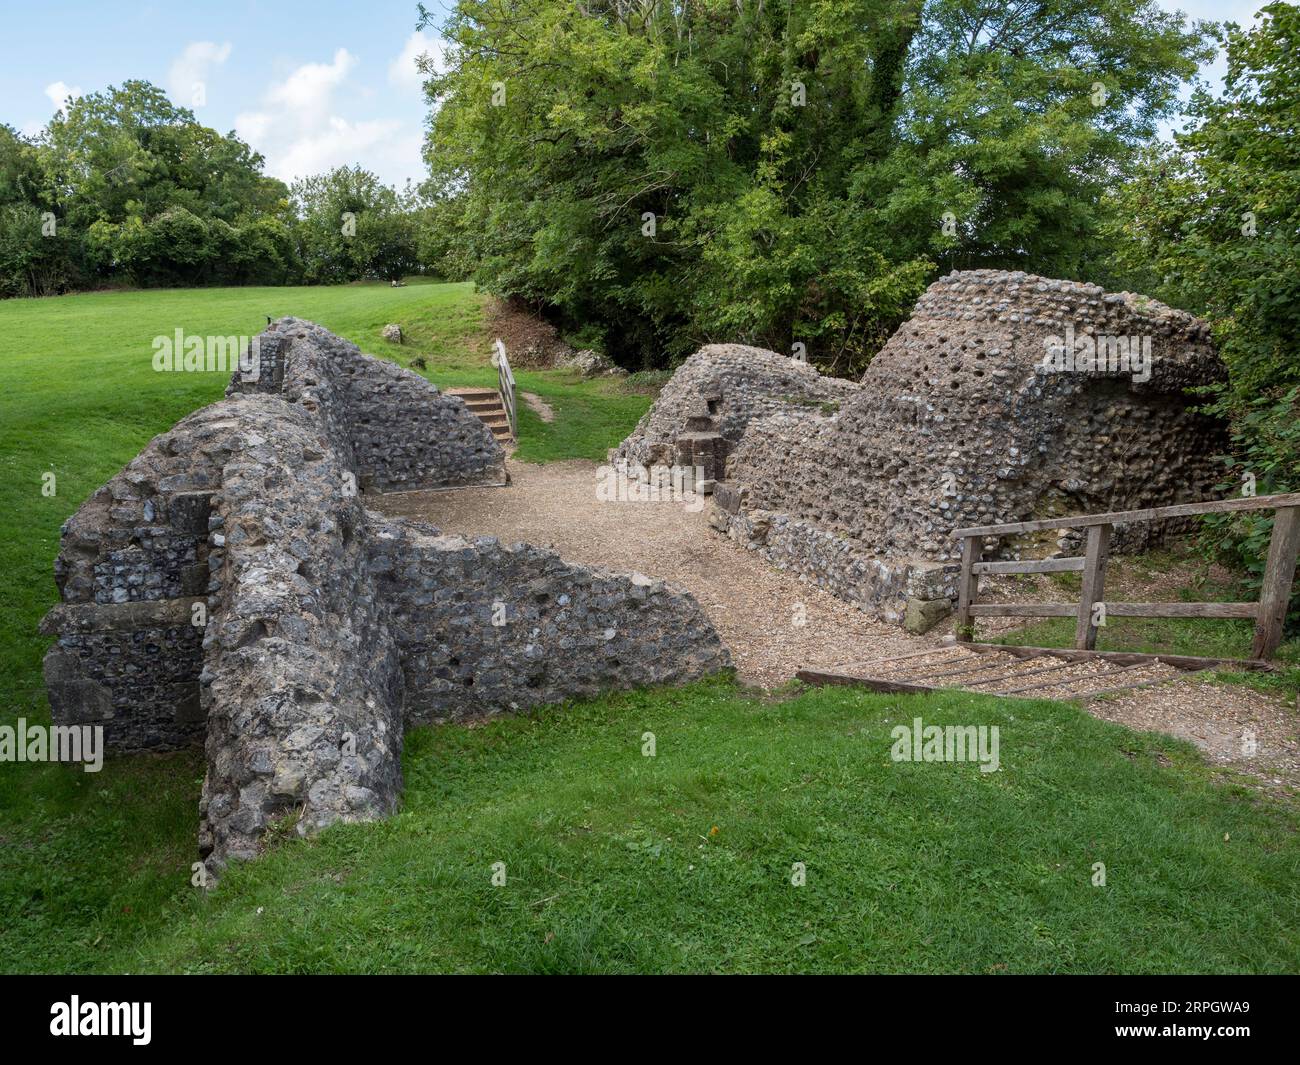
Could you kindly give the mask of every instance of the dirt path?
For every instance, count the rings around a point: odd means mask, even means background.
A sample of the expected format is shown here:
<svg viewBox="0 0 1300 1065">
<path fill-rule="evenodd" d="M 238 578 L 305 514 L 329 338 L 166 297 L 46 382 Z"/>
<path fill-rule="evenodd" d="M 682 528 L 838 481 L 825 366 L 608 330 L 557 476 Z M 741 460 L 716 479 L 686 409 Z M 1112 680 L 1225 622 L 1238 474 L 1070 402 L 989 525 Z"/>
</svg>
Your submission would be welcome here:
<svg viewBox="0 0 1300 1065">
<path fill-rule="evenodd" d="M 707 524 L 705 508 L 693 513 L 682 503 L 609 503 L 596 499 L 596 463 L 575 460 L 540 466 L 509 461 L 510 487 L 389 495 L 372 503 L 387 513 L 423 519 L 449 533 L 495 536 L 505 542 L 526 541 L 555 548 L 565 560 L 664 578 L 684 586 L 697 598 L 732 652 L 741 680 L 770 689 L 788 682 L 803 666 L 826 667 L 898 655 L 938 645 L 948 629 L 942 625 L 924 638 L 909 636 L 898 627 L 877 622 L 819 589 L 773 568 L 767 561 L 715 533 Z M 1083 704 L 1096 716 L 1138 729 L 1163 731 L 1193 742 L 1216 764 L 1246 771 L 1264 787 L 1300 792 L 1300 748 L 1297 709 L 1284 701 L 1240 686 L 1183 680 Z"/>
</svg>

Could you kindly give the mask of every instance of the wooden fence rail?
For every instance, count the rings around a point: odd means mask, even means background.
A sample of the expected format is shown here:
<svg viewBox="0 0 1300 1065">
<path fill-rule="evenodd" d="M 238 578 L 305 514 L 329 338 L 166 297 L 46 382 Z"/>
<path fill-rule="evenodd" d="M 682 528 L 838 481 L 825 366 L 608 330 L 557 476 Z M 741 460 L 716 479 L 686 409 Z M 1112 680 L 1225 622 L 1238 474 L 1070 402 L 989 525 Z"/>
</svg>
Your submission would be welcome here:
<svg viewBox="0 0 1300 1065">
<path fill-rule="evenodd" d="M 516 400 L 516 385 L 503 341 L 498 338 L 495 342 L 496 352 L 496 363 L 498 371 L 498 389 L 508 420 L 512 439 L 518 440 Z"/>
<path fill-rule="evenodd" d="M 1271 656 L 1279 644 L 1300 548 L 1300 493 L 1291 493 L 1004 524 L 959 528 L 951 534 L 962 541 L 956 624 L 959 641 L 972 641 L 974 617 L 1076 617 L 1076 649 L 1094 650 L 1097 636 L 1097 605 L 1102 607 L 1106 616 L 1160 617 L 1254 618 L 1255 626 L 1252 656 L 1260 660 Z M 1104 590 L 1111 535 L 1114 525 L 1214 513 L 1271 510 L 1276 511 L 1259 602 L 1245 603 L 1130 603 L 1105 601 Z M 981 574 L 1016 574 L 1082 571 L 1082 590 L 1078 603 L 1019 604 L 978 602 L 978 581 Z M 1060 528 L 1082 528 L 1088 532 L 1083 557 L 1015 562 L 981 562 L 985 538 Z"/>
</svg>

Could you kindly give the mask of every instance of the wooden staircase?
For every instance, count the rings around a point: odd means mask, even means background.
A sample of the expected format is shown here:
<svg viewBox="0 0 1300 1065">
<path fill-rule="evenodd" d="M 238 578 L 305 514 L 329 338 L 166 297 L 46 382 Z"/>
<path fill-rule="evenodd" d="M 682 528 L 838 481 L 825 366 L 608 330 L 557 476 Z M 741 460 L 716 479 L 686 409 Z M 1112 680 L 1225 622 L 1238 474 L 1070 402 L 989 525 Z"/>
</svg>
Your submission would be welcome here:
<svg viewBox="0 0 1300 1065">
<path fill-rule="evenodd" d="M 445 394 L 460 398 L 466 405 L 491 431 L 498 442 L 504 445 L 513 441 L 511 430 L 510 421 L 500 394 L 497 390 L 488 388 L 453 388 L 444 390 Z"/>
</svg>

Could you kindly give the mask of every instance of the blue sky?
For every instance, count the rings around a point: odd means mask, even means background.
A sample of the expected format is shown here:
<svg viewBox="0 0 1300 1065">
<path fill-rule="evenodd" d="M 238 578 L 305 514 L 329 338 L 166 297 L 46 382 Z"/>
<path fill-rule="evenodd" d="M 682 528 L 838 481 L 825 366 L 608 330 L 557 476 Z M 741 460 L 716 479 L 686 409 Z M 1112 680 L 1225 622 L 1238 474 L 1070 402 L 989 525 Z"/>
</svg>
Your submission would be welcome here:
<svg viewBox="0 0 1300 1065">
<path fill-rule="evenodd" d="M 33 134 L 46 123 L 65 94 L 96 91 L 131 78 L 145 78 L 164 88 L 179 105 L 193 106 L 196 85 L 203 85 L 203 103 L 192 107 L 201 121 L 224 132 L 234 129 L 267 159 L 267 171 L 287 181 L 338 165 L 359 162 L 393 185 L 423 178 L 425 171 L 420 152 L 427 112 L 413 58 L 422 51 L 437 54 L 436 34 L 415 35 L 415 0 L 311 0 L 226 0 L 119 3 L 107 0 L 39 0 L 28 4 L 6 3 L 4 39 L 0 39 L 0 120 Z M 1180 9 L 1195 18 L 1231 19 L 1247 24 L 1262 0 L 1158 0 L 1163 8 Z M 1221 60 L 1205 72 L 1212 82 L 1222 76 Z M 430 10 L 445 11 L 449 0 L 425 0 Z"/>
</svg>

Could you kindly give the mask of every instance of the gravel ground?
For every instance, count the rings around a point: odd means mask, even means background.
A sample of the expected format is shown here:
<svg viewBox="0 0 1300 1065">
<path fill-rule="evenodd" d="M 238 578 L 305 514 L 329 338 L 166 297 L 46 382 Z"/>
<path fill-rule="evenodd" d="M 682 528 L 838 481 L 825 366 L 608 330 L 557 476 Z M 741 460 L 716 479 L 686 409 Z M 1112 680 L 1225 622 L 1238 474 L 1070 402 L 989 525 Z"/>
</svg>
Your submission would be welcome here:
<svg viewBox="0 0 1300 1065">
<path fill-rule="evenodd" d="M 507 543 L 522 541 L 553 547 L 566 560 L 622 571 L 637 571 L 680 584 L 695 596 L 730 649 L 742 681 L 769 688 L 786 683 L 803 666 L 833 666 L 850 660 L 889 657 L 936 644 L 942 632 L 919 638 L 875 621 L 825 592 L 777 570 L 755 554 L 741 549 L 708 527 L 705 508 L 693 513 L 679 502 L 621 503 L 596 500 L 596 464 L 584 460 L 541 465 L 507 462 L 512 482 L 508 487 L 388 495 L 371 505 L 391 514 L 424 519 L 445 532 L 495 536 Z"/>
<path fill-rule="evenodd" d="M 526 541 L 555 548 L 564 559 L 620 571 L 637 571 L 680 584 L 695 596 L 731 650 L 741 681 L 766 688 L 779 687 L 803 667 L 830 667 L 891 657 L 938 646 L 948 631 L 943 625 L 924 637 L 911 637 L 896 627 L 876 622 L 817 588 L 784 573 L 708 528 L 705 508 L 693 513 L 680 503 L 612 503 L 596 500 L 595 463 L 574 460 L 541 466 L 508 461 L 512 482 L 509 487 L 392 494 L 366 502 L 387 513 L 424 519 L 448 533 L 495 536 L 505 542 Z M 1163 665 L 1084 685 L 1044 687 L 1025 694 L 1029 697 L 1063 697 L 1075 690 L 1094 691 L 1111 685 L 1168 676 L 1169 682 L 1084 703 L 1094 715 L 1138 729 L 1166 732 L 1195 743 L 1214 763 L 1245 771 L 1266 787 L 1300 793 L 1300 746 L 1297 742 L 1297 707 L 1245 687 L 1185 677 Z M 889 676 L 901 680 L 936 669 L 935 658 L 926 656 L 899 664 Z M 1062 681 L 1105 669 L 1090 663 L 1061 672 Z M 1009 662 L 1009 671 L 1020 673 L 1043 668 L 1042 659 Z M 1014 622 L 991 625 L 981 618 L 981 638 L 1016 627 Z M 957 683 L 958 677 L 937 679 L 936 684 Z"/>
</svg>

